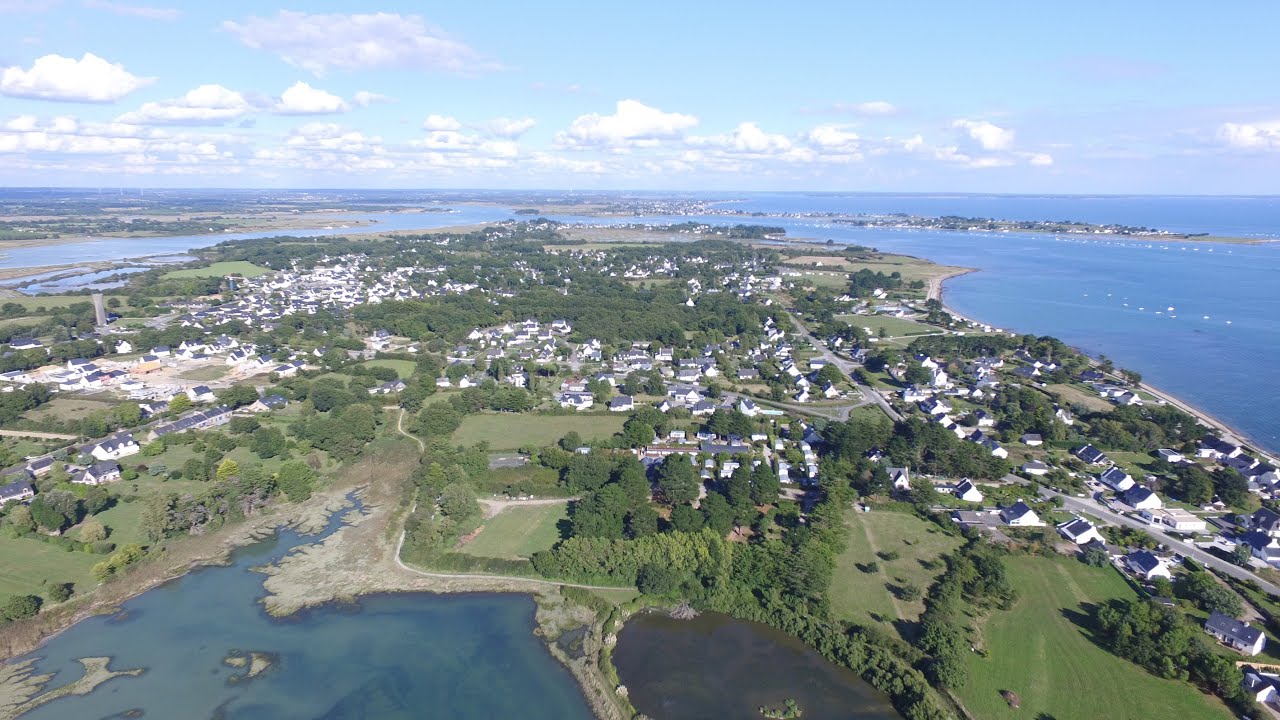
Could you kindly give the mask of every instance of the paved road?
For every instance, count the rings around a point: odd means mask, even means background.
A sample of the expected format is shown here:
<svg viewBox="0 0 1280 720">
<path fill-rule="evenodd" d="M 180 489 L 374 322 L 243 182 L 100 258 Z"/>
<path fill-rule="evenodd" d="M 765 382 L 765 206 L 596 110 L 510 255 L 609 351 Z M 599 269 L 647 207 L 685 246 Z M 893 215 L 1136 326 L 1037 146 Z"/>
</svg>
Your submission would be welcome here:
<svg viewBox="0 0 1280 720">
<path fill-rule="evenodd" d="M 1074 512 L 1087 514 L 1100 520 L 1101 524 L 1126 526 L 1144 531 L 1180 554 L 1191 558 L 1224 574 L 1243 580 L 1251 580 L 1268 593 L 1280 597 L 1280 587 L 1259 577 L 1249 570 L 1229 562 L 1198 547 L 1167 534 L 1158 528 L 1126 515 L 1116 513 L 1091 498 L 1083 499 L 1041 487 L 1040 495 L 1046 498 L 1058 496 L 1063 498 L 1064 508 Z M 1006 475 L 1004 480 L 1026 484 L 1028 480 L 1012 475 Z"/>
<path fill-rule="evenodd" d="M 784 310 L 799 331 L 809 336 L 815 348 L 827 362 L 831 363 L 847 375 L 862 394 L 864 398 L 877 403 L 886 414 L 895 422 L 899 422 L 903 419 L 901 414 L 894 409 L 880 392 L 858 382 L 853 372 L 859 367 L 853 362 L 838 355 L 823 341 L 811 332 L 798 316 L 789 310 Z"/>
</svg>

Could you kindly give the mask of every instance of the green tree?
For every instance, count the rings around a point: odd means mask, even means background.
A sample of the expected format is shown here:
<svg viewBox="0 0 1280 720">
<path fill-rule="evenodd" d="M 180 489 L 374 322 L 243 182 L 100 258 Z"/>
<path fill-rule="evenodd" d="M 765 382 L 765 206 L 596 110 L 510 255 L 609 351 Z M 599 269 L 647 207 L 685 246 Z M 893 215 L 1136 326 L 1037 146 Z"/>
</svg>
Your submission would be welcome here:
<svg viewBox="0 0 1280 720">
<path fill-rule="evenodd" d="M 276 457 L 284 453 L 286 448 L 286 439 L 283 433 L 277 429 L 268 427 L 261 429 L 254 434 L 250 446 L 250 450 L 263 460 Z"/>
<path fill-rule="evenodd" d="M 169 410 L 175 414 L 179 414 L 191 409 L 192 403 L 191 398 L 184 393 L 179 393 L 169 400 Z"/>
<path fill-rule="evenodd" d="M 687 456 L 680 454 L 674 454 L 666 457 L 658 467 L 658 475 L 657 484 L 659 490 L 668 505 L 677 506 L 689 503 L 696 499 L 699 495 L 699 479 Z"/>
<path fill-rule="evenodd" d="M 92 518 L 87 518 L 80 526 L 80 537 L 81 541 L 90 543 L 102 541 L 107 538 L 107 529 L 99 520 Z"/>
<path fill-rule="evenodd" d="M 73 591 L 73 587 L 72 583 L 63 582 L 59 583 L 52 583 L 48 585 L 47 595 L 49 600 L 55 603 L 61 603 L 67 601 L 71 596 Z"/>
<path fill-rule="evenodd" d="M 723 495 L 719 493 L 711 493 L 702 500 L 701 507 L 705 520 L 705 526 L 710 528 L 721 536 L 725 536 L 733 529 L 735 522 L 735 512 Z"/>
<path fill-rule="evenodd" d="M 688 533 L 696 532 L 702 528 L 705 522 L 703 514 L 689 504 L 679 504 L 672 509 L 671 518 L 672 527 L 677 531 Z"/>
<path fill-rule="evenodd" d="M 752 500 L 758 505 L 774 504 L 778 501 L 781 485 L 780 481 L 777 476 L 767 462 L 763 462 L 752 471 Z"/>
<path fill-rule="evenodd" d="M 442 490 L 438 503 L 442 513 L 457 523 L 464 523 L 479 517 L 481 510 L 473 488 L 464 483 L 451 483 Z"/>
<path fill-rule="evenodd" d="M 234 460 L 229 458 L 222 461 L 218 466 L 216 472 L 216 477 L 218 481 L 224 481 L 239 476 L 240 470 L 238 463 Z"/>
<path fill-rule="evenodd" d="M 0 608 L 0 614 L 10 621 L 14 621 L 33 617 L 39 613 L 42 601 L 37 595 L 16 595 L 10 597 Z"/>
<path fill-rule="evenodd" d="M 313 490 L 316 477 L 315 472 L 305 464 L 299 461 L 290 461 L 282 464 L 277 474 L 277 485 L 291 502 L 300 502 L 309 498 Z"/>
</svg>

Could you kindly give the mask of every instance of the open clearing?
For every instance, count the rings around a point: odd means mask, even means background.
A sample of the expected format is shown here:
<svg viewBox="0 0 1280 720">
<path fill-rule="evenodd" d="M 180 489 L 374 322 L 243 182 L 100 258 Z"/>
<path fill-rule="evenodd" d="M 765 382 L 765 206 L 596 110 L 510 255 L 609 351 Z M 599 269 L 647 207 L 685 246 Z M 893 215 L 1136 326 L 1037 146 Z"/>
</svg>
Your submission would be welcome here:
<svg viewBox="0 0 1280 720">
<path fill-rule="evenodd" d="M 888 337 L 897 337 L 911 335 L 919 335 L 943 332 L 938 328 L 909 319 L 880 315 L 854 315 L 836 315 L 836 319 L 844 321 L 855 327 L 866 329 L 872 337 L 878 337 L 879 331 L 883 328 Z"/>
<path fill-rule="evenodd" d="M 385 359 L 367 361 L 361 364 L 364 367 L 373 368 L 377 367 L 388 368 L 396 372 L 399 378 L 403 380 L 412 376 L 418 367 L 413 361 L 407 360 Z"/>
<path fill-rule="evenodd" d="M 161 276 L 165 279 L 200 278 L 211 277 L 222 277 L 228 275 L 240 275 L 246 277 L 256 277 L 273 271 L 246 261 L 230 261 L 228 262 L 217 262 L 205 267 L 191 268 L 186 268 L 169 272 Z"/>
<path fill-rule="evenodd" d="M 889 586 L 899 587 L 905 583 L 913 584 L 925 592 L 945 568 L 940 558 L 959 547 L 962 541 L 959 537 L 948 535 L 932 524 L 908 513 L 879 510 L 863 513 L 851 508 L 846 511 L 846 522 L 850 528 L 849 547 L 838 557 L 830 594 L 833 613 L 838 617 L 859 624 L 881 623 L 891 627 L 895 620 L 915 621 L 924 610 L 923 600 L 908 602 L 894 598 Z M 861 568 L 877 562 L 880 570 L 868 573 Z M 886 560 L 876 553 L 898 553 L 898 559 Z"/>
<path fill-rule="evenodd" d="M 525 446 L 543 446 L 552 444 L 570 432 L 575 431 L 585 440 L 602 439 L 607 438 L 620 431 L 626 418 L 618 414 L 602 415 L 539 415 L 504 413 L 468 415 L 452 437 L 455 443 L 466 445 L 487 442 L 492 450 L 515 450 Z"/>
<path fill-rule="evenodd" d="M 203 367 L 194 368 L 183 372 L 179 375 L 182 379 L 194 381 L 212 381 L 221 379 L 228 373 L 231 368 L 226 365 L 207 365 Z"/>
<path fill-rule="evenodd" d="M 64 421 L 76 421 L 95 411 L 109 410 L 116 405 L 114 403 L 78 397 L 56 397 L 50 402 L 24 414 L 25 418 L 36 420 L 51 418 Z"/>
<path fill-rule="evenodd" d="M 1074 560 L 1033 557 L 1011 557 L 1006 560 L 1010 580 L 1018 592 L 1018 601 L 1011 611 L 994 611 L 982 624 L 981 635 L 989 657 L 966 655 L 971 678 L 958 695 L 973 716 L 988 719 L 1051 717 L 1061 720 L 1090 720 L 1098 718 L 1230 718 L 1230 713 L 1219 701 L 1182 682 L 1161 679 L 1095 645 L 1075 620 L 1086 620 L 1090 604 L 1134 595 L 1132 590 L 1112 568 L 1090 568 Z M 1011 690 L 1022 699 L 1020 710 L 1011 710 L 1000 695 L 1001 690 Z"/>
<path fill-rule="evenodd" d="M 1049 392 L 1059 395 L 1062 401 L 1068 404 L 1078 404 L 1093 410 L 1106 412 L 1114 408 L 1112 404 L 1098 395 L 1070 385 L 1062 384 L 1049 384 L 1045 389 Z"/>
<path fill-rule="evenodd" d="M 484 523 L 483 530 L 459 550 L 464 553 L 475 556 L 509 559 L 527 558 L 536 552 L 551 548 L 561 537 L 558 524 L 568 518 L 567 503 L 521 507 L 509 506 Z"/>
<path fill-rule="evenodd" d="M 44 595 L 47 589 L 42 583 L 46 578 L 54 582 L 74 582 L 78 591 L 84 591 L 96 584 L 89 571 L 94 564 L 103 560 L 104 556 L 81 552 L 68 552 L 59 547 L 29 538 L 11 538 L 0 535 L 0 596 L 5 598 L 13 594 L 29 594 Z"/>
</svg>

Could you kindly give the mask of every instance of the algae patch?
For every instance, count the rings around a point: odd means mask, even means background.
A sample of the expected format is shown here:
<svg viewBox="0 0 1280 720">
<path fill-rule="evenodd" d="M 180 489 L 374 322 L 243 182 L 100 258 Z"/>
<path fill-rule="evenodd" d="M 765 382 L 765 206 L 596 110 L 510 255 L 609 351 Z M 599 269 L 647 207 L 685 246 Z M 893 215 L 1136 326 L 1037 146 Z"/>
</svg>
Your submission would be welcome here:
<svg viewBox="0 0 1280 720">
<path fill-rule="evenodd" d="M 84 668 L 83 677 L 47 692 L 42 692 L 54 674 L 34 674 L 35 658 L 16 663 L 0 665 L 0 719 L 11 720 L 54 700 L 70 695 L 85 695 L 113 678 L 124 676 L 138 676 L 145 672 L 144 668 L 116 671 L 109 670 L 110 657 L 90 657 L 77 660 Z"/>
</svg>

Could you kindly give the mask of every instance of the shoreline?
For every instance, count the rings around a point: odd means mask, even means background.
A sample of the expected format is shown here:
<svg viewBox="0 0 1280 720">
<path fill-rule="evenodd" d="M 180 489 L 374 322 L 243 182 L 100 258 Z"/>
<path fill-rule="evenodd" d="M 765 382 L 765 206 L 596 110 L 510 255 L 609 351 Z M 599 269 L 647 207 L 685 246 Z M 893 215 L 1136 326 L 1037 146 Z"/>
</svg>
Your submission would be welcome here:
<svg viewBox="0 0 1280 720">
<path fill-rule="evenodd" d="M 1192 416 L 1201 424 L 1236 440 L 1240 443 L 1248 446 L 1268 461 L 1275 462 L 1275 453 L 1249 436 L 1224 421 L 1168 392 L 1155 387 L 1144 381 L 1137 384 L 1138 388 Z M 972 323 L 997 328 L 992 324 L 980 321 L 955 311 L 945 300 L 945 284 L 947 280 L 981 271 L 981 269 L 972 268 L 944 275 L 929 282 L 929 297 L 934 297 L 941 302 L 944 311 L 959 319 Z M 1079 348 L 1072 347 L 1086 357 L 1096 367 L 1099 363 L 1095 358 Z M 1004 328 L 998 328 L 1004 332 L 1014 332 Z M 936 297 L 934 291 L 935 285 L 937 290 Z"/>
</svg>

